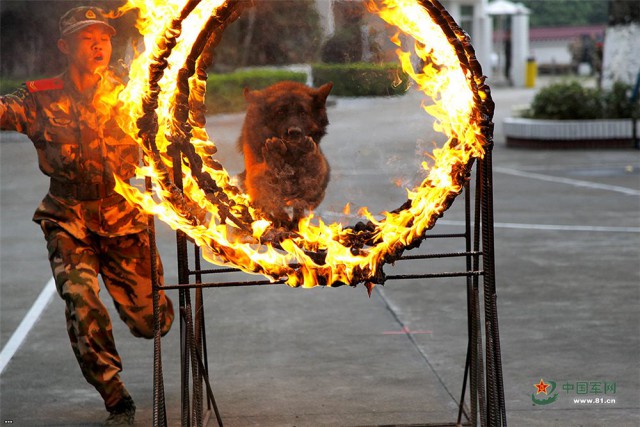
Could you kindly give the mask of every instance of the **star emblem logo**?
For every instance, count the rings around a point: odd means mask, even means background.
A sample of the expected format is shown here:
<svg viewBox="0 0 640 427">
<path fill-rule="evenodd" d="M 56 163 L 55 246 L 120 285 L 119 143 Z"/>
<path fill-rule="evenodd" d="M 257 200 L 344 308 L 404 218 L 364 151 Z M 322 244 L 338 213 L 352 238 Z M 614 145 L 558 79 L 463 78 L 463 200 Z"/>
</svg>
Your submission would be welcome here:
<svg viewBox="0 0 640 427">
<path fill-rule="evenodd" d="M 537 391 L 536 395 L 537 394 L 544 393 L 545 395 L 548 394 L 547 390 L 550 385 L 550 384 L 545 383 L 543 379 L 541 378 L 540 382 L 538 384 L 534 384 L 534 387 L 536 387 Z"/>
</svg>

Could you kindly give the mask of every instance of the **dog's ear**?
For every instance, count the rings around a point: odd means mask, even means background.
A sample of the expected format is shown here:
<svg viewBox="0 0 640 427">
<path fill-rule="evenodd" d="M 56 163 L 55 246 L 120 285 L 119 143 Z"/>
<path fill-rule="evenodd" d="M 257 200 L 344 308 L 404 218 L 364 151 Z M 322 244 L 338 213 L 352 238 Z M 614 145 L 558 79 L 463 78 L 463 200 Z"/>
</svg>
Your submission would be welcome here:
<svg viewBox="0 0 640 427">
<path fill-rule="evenodd" d="M 252 91 L 247 87 L 245 87 L 243 91 L 244 96 L 246 101 L 250 102 L 249 103 L 253 102 L 257 102 L 260 98 L 261 93 L 257 90 Z"/>
<path fill-rule="evenodd" d="M 333 82 L 329 82 L 319 87 L 316 91 L 316 98 L 319 103 L 324 104 L 333 86 Z"/>
</svg>

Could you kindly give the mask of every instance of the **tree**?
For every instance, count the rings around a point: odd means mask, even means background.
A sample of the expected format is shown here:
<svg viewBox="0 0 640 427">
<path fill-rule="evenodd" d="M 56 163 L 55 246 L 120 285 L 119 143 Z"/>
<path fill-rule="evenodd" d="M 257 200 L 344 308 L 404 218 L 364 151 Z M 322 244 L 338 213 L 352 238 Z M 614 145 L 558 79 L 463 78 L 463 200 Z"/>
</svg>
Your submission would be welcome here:
<svg viewBox="0 0 640 427">
<path fill-rule="evenodd" d="M 225 30 L 220 44 L 215 51 L 215 66 L 221 70 L 233 68 L 240 66 L 276 65 L 302 63 L 315 61 L 322 41 L 319 17 L 313 0 L 284 0 L 282 1 L 262 1 L 256 2 L 253 8 L 244 12 L 242 16 Z"/>
<path fill-rule="evenodd" d="M 640 22 L 640 1 L 628 0 L 609 0 L 609 10 L 608 23 L 610 26 L 623 25 L 628 25 Z"/>
<path fill-rule="evenodd" d="M 635 83 L 640 70 L 640 0 L 609 0 L 609 22 L 606 31 L 603 58 L 602 86 L 606 89 L 611 88 L 616 81 L 631 85 Z"/>
<path fill-rule="evenodd" d="M 605 24 L 607 21 L 607 0 L 592 0 L 588 1 L 582 0 L 520 0 L 525 6 L 531 10 L 531 27 L 538 27 L 569 26 L 577 26 L 597 24 Z"/>
<path fill-rule="evenodd" d="M 64 66 L 64 60 L 58 52 L 55 41 L 58 35 L 57 24 L 57 19 L 51 19 L 52 15 L 58 17 L 62 15 L 68 6 L 67 2 L 32 2 L 4 1 L 0 2 L 0 37 L 1 67 L 2 75 L 6 77 L 13 77 L 32 78 L 49 73 L 60 72 Z"/>
<path fill-rule="evenodd" d="M 1 0 L 0 6 L 0 74 L 3 78 L 22 79 L 26 80 L 46 76 L 50 76 L 62 72 L 66 64 L 65 59 L 57 49 L 57 41 L 59 37 L 58 20 L 67 10 L 77 6 L 95 5 L 107 11 L 116 10 L 126 0 L 106 1 L 69 1 L 51 0 L 47 1 Z M 133 29 L 134 14 L 128 15 L 112 22 L 119 34 L 113 39 L 114 51 L 112 57 L 116 60 L 122 57 L 127 43 L 131 35 L 137 32 Z"/>
</svg>

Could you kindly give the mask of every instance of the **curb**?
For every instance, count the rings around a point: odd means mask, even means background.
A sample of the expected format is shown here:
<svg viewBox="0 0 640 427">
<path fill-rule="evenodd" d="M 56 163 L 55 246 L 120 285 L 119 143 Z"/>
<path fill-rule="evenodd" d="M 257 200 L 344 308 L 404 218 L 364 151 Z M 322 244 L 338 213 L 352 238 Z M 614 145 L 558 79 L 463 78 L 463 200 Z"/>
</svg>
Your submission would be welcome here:
<svg viewBox="0 0 640 427">
<path fill-rule="evenodd" d="M 640 122 L 629 119 L 583 120 L 545 120 L 518 118 L 506 118 L 503 123 L 507 146 L 523 148 L 548 148 L 567 149 L 588 148 L 592 149 L 607 148 L 626 149 L 635 147 L 633 128 L 635 123 L 636 135 L 640 135 Z"/>
</svg>

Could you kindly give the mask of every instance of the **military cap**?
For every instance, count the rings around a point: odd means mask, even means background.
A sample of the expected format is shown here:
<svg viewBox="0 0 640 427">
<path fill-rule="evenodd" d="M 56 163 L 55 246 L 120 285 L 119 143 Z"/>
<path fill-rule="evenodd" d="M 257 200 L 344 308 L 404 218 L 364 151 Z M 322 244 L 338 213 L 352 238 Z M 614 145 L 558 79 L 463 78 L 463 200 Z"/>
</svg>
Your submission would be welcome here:
<svg viewBox="0 0 640 427">
<path fill-rule="evenodd" d="M 111 35 L 115 35 L 116 31 L 114 27 L 111 26 L 105 12 L 101 8 L 90 6 L 82 6 L 71 9 L 62 16 L 59 22 L 59 28 L 61 37 L 74 33 L 88 26 L 96 24 L 100 24 L 110 29 Z"/>
</svg>

